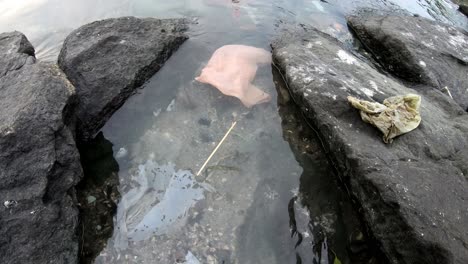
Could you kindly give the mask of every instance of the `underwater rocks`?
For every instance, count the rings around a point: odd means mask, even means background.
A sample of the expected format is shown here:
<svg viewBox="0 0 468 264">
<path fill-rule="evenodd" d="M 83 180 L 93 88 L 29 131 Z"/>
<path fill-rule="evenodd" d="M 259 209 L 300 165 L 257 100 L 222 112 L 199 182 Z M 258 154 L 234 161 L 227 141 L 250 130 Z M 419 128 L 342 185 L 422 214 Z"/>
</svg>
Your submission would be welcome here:
<svg viewBox="0 0 468 264">
<path fill-rule="evenodd" d="M 348 23 L 358 37 L 364 45 L 388 71 L 405 80 L 417 84 L 424 84 L 444 92 L 468 112 L 468 36 L 466 32 L 457 28 L 420 17 L 385 15 L 368 15 L 352 16 L 348 18 Z"/>
<path fill-rule="evenodd" d="M 293 97 L 317 131 L 328 154 L 360 207 L 362 215 L 372 234 L 380 243 L 380 248 L 391 263 L 468 263 L 468 229 L 468 213 L 466 205 L 468 198 L 468 137 L 468 115 L 454 101 L 436 89 L 421 88 L 417 91 L 406 87 L 383 74 L 343 48 L 338 41 L 311 28 L 304 27 L 300 29 L 285 30 L 272 45 L 275 64 L 282 71 Z M 411 93 L 419 94 L 422 98 L 420 111 L 422 119 L 421 125 L 410 133 L 397 137 L 392 144 L 384 144 L 378 130 L 360 119 L 359 113 L 347 101 L 348 96 L 379 102 L 388 97 Z"/>
<path fill-rule="evenodd" d="M 189 25 L 185 19 L 166 19 L 162 20 L 150 18 L 142 19 L 131 17 L 122 17 L 103 20 L 91 23 L 83 26 L 74 31 L 66 38 L 59 57 L 58 63 L 76 89 L 79 98 L 77 132 L 79 139 L 86 140 L 93 136 L 134 91 L 156 73 L 176 49 L 188 38 L 184 33 Z"/>
<path fill-rule="evenodd" d="M 0 258 L 2 263 L 76 263 L 78 259 L 78 238 L 77 234 L 78 216 L 75 194 L 73 187 L 82 177 L 82 171 L 73 134 L 73 115 L 77 99 L 74 88 L 56 65 L 37 62 L 34 56 L 34 49 L 24 35 L 18 32 L 0 34 L 0 215 Z"/>
</svg>

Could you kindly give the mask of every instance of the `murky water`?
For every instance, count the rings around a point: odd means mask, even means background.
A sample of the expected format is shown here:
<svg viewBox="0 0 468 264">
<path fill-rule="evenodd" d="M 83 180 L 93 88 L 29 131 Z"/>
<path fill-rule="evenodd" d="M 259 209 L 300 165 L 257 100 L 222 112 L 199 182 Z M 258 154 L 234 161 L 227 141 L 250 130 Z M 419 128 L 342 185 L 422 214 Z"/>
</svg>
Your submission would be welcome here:
<svg viewBox="0 0 468 264">
<path fill-rule="evenodd" d="M 55 61 L 64 37 L 72 30 L 85 23 L 104 18 L 129 15 L 144 17 L 191 17 L 199 22 L 191 27 L 190 38 L 154 77 L 115 114 L 103 129 L 95 145 L 103 148 L 82 150 L 81 154 L 94 157 L 85 160 L 85 173 L 100 180 L 83 183 L 80 202 L 88 205 L 83 226 L 83 254 L 87 263 L 97 254 L 96 263 L 334 263 L 336 257 L 343 263 L 377 263 L 346 193 L 340 186 L 313 132 L 302 121 L 288 95 L 281 86 L 281 80 L 268 65 L 259 69 L 254 84 L 273 96 L 270 103 L 246 109 L 234 98 L 228 98 L 209 86 L 193 81 L 215 50 L 225 44 L 244 44 L 267 49 L 278 25 L 285 23 L 309 23 L 346 43 L 351 43 L 351 36 L 345 24 L 344 16 L 362 7 L 405 11 L 467 28 L 468 20 L 456 11 L 456 5 L 440 0 L 427 1 L 385 0 L 316 1 L 296 0 L 285 1 L 247 0 L 183 0 L 177 1 L 153 0 L 0 0 L 0 31 L 20 30 L 33 42 L 39 59 Z M 234 121 L 239 121 L 200 177 L 196 173 Z M 89 241 L 93 235 L 110 238 L 106 241 Z M 112 201 L 118 201 L 116 209 Z"/>
</svg>

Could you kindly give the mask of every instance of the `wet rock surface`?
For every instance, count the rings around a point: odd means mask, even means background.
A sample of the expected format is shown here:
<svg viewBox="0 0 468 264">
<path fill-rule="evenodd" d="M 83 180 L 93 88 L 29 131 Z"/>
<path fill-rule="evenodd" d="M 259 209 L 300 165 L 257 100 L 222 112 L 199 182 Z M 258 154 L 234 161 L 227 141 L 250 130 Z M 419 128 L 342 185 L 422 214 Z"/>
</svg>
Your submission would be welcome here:
<svg viewBox="0 0 468 264">
<path fill-rule="evenodd" d="M 165 62 L 171 55 L 188 37 L 184 34 L 187 28 L 187 21 L 182 19 L 169 19 L 161 20 L 150 18 L 142 19 L 131 17 L 121 17 L 94 22 L 83 26 L 72 32 L 66 39 L 60 53 L 58 63 L 76 89 L 80 102 L 77 113 L 78 117 L 77 131 L 79 138 L 85 140 L 94 135 L 133 92 L 159 70 Z"/>
<path fill-rule="evenodd" d="M 440 91 L 425 87 L 415 90 L 406 87 L 375 69 L 344 49 L 339 42 L 306 26 L 298 30 L 285 30 L 272 45 L 274 60 L 284 74 L 293 96 L 317 131 L 337 170 L 362 209 L 363 217 L 390 263 L 466 263 L 468 259 L 467 240 L 468 212 L 466 206 L 468 185 L 466 179 L 468 158 L 467 151 L 468 116 L 458 105 Z M 349 95 L 367 100 L 382 101 L 387 97 L 415 92 L 422 96 L 421 114 L 423 122 L 416 130 L 396 138 L 392 144 L 387 145 L 382 142 L 378 130 L 363 122 L 357 111 L 350 106 L 346 99 Z"/>
<path fill-rule="evenodd" d="M 417 84 L 423 84 L 437 89 L 445 93 L 459 104 L 463 109 L 468 110 L 468 37 L 466 31 L 420 17 L 388 15 L 379 15 L 366 14 L 348 17 L 348 23 L 364 45 L 388 71 L 407 81 Z"/>
<path fill-rule="evenodd" d="M 78 210 L 75 205 L 76 199 L 73 187 L 79 180 L 82 175 L 78 151 L 75 146 L 73 132 L 73 117 L 76 101 L 76 95 L 73 87 L 56 65 L 35 62 L 34 49 L 24 35 L 18 32 L 0 34 L 0 208 L 0 258 L 2 263 L 76 263 L 78 259 L 78 238 L 76 234 L 78 223 Z"/>
</svg>

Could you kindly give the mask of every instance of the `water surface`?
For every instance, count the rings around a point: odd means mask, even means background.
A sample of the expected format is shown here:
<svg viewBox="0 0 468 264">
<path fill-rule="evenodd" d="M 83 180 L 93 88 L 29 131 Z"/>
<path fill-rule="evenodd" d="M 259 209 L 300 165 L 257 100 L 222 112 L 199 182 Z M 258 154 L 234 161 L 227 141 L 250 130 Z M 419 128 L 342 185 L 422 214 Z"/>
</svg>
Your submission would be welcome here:
<svg viewBox="0 0 468 264">
<path fill-rule="evenodd" d="M 122 16 L 155 17 L 159 18 L 188 17 L 198 22 L 190 28 L 190 37 L 157 74 L 142 87 L 110 120 L 103 129 L 99 140 L 109 149 L 112 143 L 112 152 L 104 151 L 105 158 L 90 159 L 84 172 L 104 180 L 91 186 L 118 181 L 118 186 L 98 189 L 106 202 L 118 200 L 116 207 L 108 206 L 115 214 L 112 220 L 113 228 L 103 228 L 110 218 L 103 215 L 83 224 L 87 240 L 81 250 L 87 261 L 99 263 L 333 263 L 337 258 L 343 263 L 377 263 L 379 259 L 374 256 L 345 190 L 341 187 L 312 130 L 305 125 L 275 70 L 268 66 L 259 68 L 254 84 L 272 95 L 273 101 L 247 109 L 236 99 L 227 97 L 211 87 L 193 81 L 215 50 L 226 44 L 243 44 L 267 49 L 279 25 L 293 23 L 311 24 L 351 46 L 352 39 L 343 18 L 361 7 L 406 12 L 467 28 L 467 19 L 456 11 L 456 5 L 446 1 L 364 0 L 334 1 L 198 0 L 171 1 L 129 0 L 13 0 L 0 0 L 0 31 L 19 30 L 26 34 L 36 48 L 37 58 L 55 62 L 63 40 L 70 31 L 86 23 L 99 19 Z M 99 215 L 100 201 L 98 192 L 85 187 L 81 196 L 91 209 L 84 216 Z M 238 122 L 233 131 L 200 176 L 195 175 L 234 120 Z M 107 241 L 93 243 L 89 238 L 93 233 L 111 236 Z M 119 195 L 111 195 L 113 188 L 117 188 Z M 85 153 L 93 155 L 93 147 Z M 104 169 L 96 169 L 102 162 Z"/>
</svg>

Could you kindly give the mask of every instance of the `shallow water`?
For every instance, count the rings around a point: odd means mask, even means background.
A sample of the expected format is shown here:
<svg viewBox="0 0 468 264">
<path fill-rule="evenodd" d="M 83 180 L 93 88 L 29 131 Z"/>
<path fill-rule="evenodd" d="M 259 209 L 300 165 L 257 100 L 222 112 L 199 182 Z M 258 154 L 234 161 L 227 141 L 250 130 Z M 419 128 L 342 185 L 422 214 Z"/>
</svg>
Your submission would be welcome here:
<svg viewBox="0 0 468 264">
<path fill-rule="evenodd" d="M 87 255 L 98 254 L 95 263 L 275 263 L 333 263 L 335 256 L 343 263 L 376 263 L 376 259 L 362 241 L 362 230 L 346 193 L 340 186 L 312 131 L 304 123 L 281 84 L 281 78 L 268 66 L 259 69 L 254 84 L 272 95 L 272 101 L 249 110 L 243 107 L 238 100 L 224 96 L 212 88 L 194 81 L 214 51 L 225 44 L 243 44 L 269 49 L 269 43 L 280 25 L 288 23 L 309 23 L 351 46 L 352 38 L 345 24 L 345 16 L 362 7 L 411 13 L 467 28 L 468 20 L 456 11 L 456 6 L 446 1 L 367 0 L 333 1 L 292 1 L 241 0 L 187 0 L 183 1 L 117 0 L 0 0 L 0 31 L 19 30 L 26 34 L 36 48 L 37 58 L 44 60 L 55 61 L 63 40 L 70 31 L 85 23 L 104 18 L 130 15 L 142 17 L 189 17 L 198 22 L 191 27 L 190 37 L 157 74 L 115 114 L 102 130 L 104 137 L 113 144 L 113 158 L 107 150 L 103 169 L 96 169 L 98 162 L 86 163 L 85 173 L 104 177 L 103 183 L 118 182 L 118 186 L 102 190 L 108 197 L 116 187 L 120 194 L 103 200 L 118 201 L 114 217 L 112 221 L 115 228 L 104 228 L 109 239 L 101 243 L 85 242 L 96 250 Z M 195 175 L 218 142 L 236 119 L 237 125 L 200 177 Z M 109 217 L 101 217 L 95 221 L 84 222 L 87 233 L 104 234 L 98 221 L 109 222 Z M 93 210 L 99 210 L 91 191 L 85 190 L 82 195 Z"/>
</svg>

